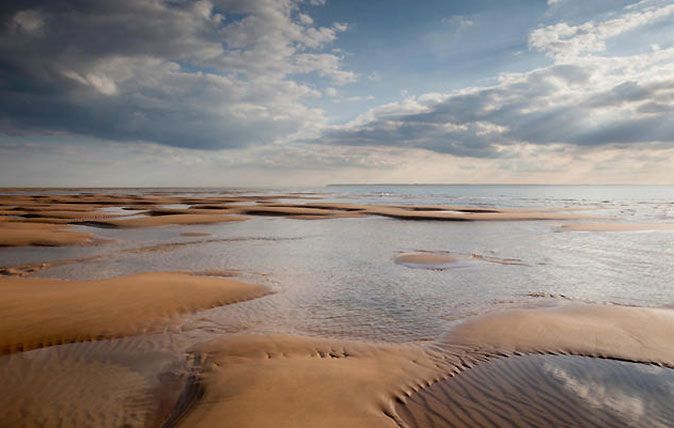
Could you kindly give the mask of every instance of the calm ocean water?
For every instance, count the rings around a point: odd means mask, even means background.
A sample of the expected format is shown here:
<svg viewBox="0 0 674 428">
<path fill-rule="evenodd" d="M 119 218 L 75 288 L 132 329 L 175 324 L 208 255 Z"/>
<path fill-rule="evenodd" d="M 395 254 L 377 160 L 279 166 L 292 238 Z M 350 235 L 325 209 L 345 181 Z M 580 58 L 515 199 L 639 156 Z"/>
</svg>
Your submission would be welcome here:
<svg viewBox="0 0 674 428">
<path fill-rule="evenodd" d="M 401 341 L 437 339 L 459 320 L 501 308 L 571 301 L 659 306 L 674 304 L 674 232 L 572 232 L 560 230 L 561 221 L 473 222 L 406 221 L 377 217 L 312 221 L 258 217 L 239 223 L 129 230 L 95 229 L 96 234 L 117 240 L 114 244 L 91 248 L 36 248 L 0 249 L 2 265 L 81 257 L 94 253 L 107 254 L 99 259 L 63 265 L 40 271 L 39 276 L 66 278 L 99 278 L 144 271 L 179 270 L 208 271 L 237 270 L 244 279 L 270 284 L 277 291 L 275 295 L 239 305 L 214 309 L 194 317 L 194 331 L 273 331 Z M 674 187 L 650 186 L 408 186 L 380 185 L 372 186 L 333 186 L 309 189 L 274 189 L 267 192 L 306 191 L 321 193 L 327 200 L 390 204 L 464 204 L 485 206 L 592 207 L 592 214 L 629 222 L 674 222 Z M 449 251 L 521 260 L 522 265 L 504 265 L 476 261 L 460 268 L 440 271 L 407 268 L 392 261 L 402 251 Z M 122 250 L 169 242 L 193 242 L 160 251 L 126 252 Z M 186 238 L 178 235 L 185 230 L 211 233 L 208 238 Z M 220 193 L 219 189 L 176 189 L 172 191 Z"/>
<path fill-rule="evenodd" d="M 39 271 L 36 276 L 63 278 L 101 278 L 146 271 L 229 271 L 248 281 L 270 285 L 276 293 L 256 300 L 215 308 L 179 319 L 170 328 L 145 335 L 105 341 L 68 344 L 0 357 L 0 370 L 10 373 L 31 373 L 31 367 L 57 367 L 74 362 L 127 365 L 153 385 L 172 367 L 181 367 L 191 346 L 229 333 L 281 333 L 396 342 L 441 340 L 452 327 L 463 320 L 501 309 L 580 302 L 669 307 L 674 306 L 674 231 L 614 232 L 573 232 L 560 229 L 564 221 L 476 222 L 410 221 L 376 217 L 307 221 L 273 217 L 254 217 L 246 222 L 142 229 L 84 229 L 115 241 L 101 246 L 49 248 L 0 248 L 0 266 L 56 261 L 52 267 Z M 559 403 L 559 414 L 614 421 L 616 426 L 666 426 L 671 417 L 672 369 L 575 357 L 528 357 L 492 362 L 470 371 L 456 383 L 439 384 L 440 397 L 446 398 L 442 388 L 459 388 L 453 399 L 473 401 L 472 396 L 462 397 L 463 382 L 485 395 L 477 419 L 507 398 L 528 408 L 542 407 L 546 422 L 550 403 Z M 380 204 L 431 204 L 591 209 L 585 212 L 623 222 L 674 223 L 674 187 L 651 186 L 336 186 L 300 189 L 236 189 L 245 193 L 315 192 L 325 200 Z M 412 251 L 444 251 L 464 255 L 469 262 L 448 270 L 413 269 L 393 262 L 399 253 Z M 480 376 L 493 380 L 495 374 L 506 387 L 524 391 L 525 397 L 492 395 L 492 385 Z M 159 189 L 173 193 L 221 194 L 232 189 Z M 506 265 L 471 258 L 471 254 L 520 260 L 520 264 Z M 22 387 L 39 389 L 50 378 L 31 377 Z M 154 192 L 158 189 L 108 189 L 113 193 Z M 209 233 L 204 237 L 181 237 L 185 231 Z M 53 190 L 59 193 L 74 193 L 69 190 Z"/>
</svg>

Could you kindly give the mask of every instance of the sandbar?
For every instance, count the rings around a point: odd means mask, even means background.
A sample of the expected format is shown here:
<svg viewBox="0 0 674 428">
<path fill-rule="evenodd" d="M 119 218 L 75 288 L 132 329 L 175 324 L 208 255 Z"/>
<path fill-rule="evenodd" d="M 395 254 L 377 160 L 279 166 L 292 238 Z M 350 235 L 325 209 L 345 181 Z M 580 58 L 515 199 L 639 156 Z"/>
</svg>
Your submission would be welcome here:
<svg viewBox="0 0 674 428">
<path fill-rule="evenodd" d="M 674 309 L 588 304 L 584 305 L 567 305 L 556 307 L 504 311 L 467 321 L 455 328 L 448 336 L 448 342 L 471 345 L 481 349 L 509 353 L 522 352 L 570 354 L 658 364 L 674 367 Z"/>
<path fill-rule="evenodd" d="M 128 228 L 157 227 L 171 225 L 190 225 L 219 223 L 243 221 L 249 218 L 245 216 L 235 215 L 188 214 L 177 214 L 171 215 L 150 216 L 128 219 L 121 219 L 101 220 L 83 223 L 91 226 L 98 227 Z"/>
<path fill-rule="evenodd" d="M 101 280 L 77 281 L 35 278 L 5 277 L 0 280 L 0 353 L 4 354 L 64 343 L 94 340 L 134 335 L 163 324 L 177 315 L 255 298 L 268 294 L 270 290 L 264 286 L 244 283 L 232 279 L 182 273 L 163 272 L 159 273 L 144 273 Z"/>
<path fill-rule="evenodd" d="M 36 223 L 30 223 L 11 221 L 0 221 L 0 246 L 56 246 L 79 245 L 89 244 L 94 242 L 94 238 L 91 234 L 73 229 L 63 225 Z"/>
<path fill-rule="evenodd" d="M 412 253 L 402 253 L 395 257 L 395 263 L 411 267 L 421 267 L 439 269 L 450 267 L 461 262 L 461 259 L 457 256 L 445 253 L 419 252 Z"/>
<path fill-rule="evenodd" d="M 484 262 L 505 265 L 525 265 L 524 261 L 514 258 L 504 258 L 493 256 L 474 253 L 470 254 L 443 252 L 420 251 L 418 252 L 401 253 L 393 259 L 398 264 L 411 268 L 416 268 L 436 270 L 440 270 L 459 267 L 464 267 L 475 262 Z"/>
<path fill-rule="evenodd" d="M 279 335 L 235 335 L 200 346 L 193 351 L 200 353 L 207 361 L 202 380 L 204 395 L 184 417 L 178 426 L 191 427 L 205 427 L 218 426 L 227 421 L 228 426 L 265 427 L 397 427 L 399 420 L 394 410 L 395 402 L 427 385 L 444 377 L 459 365 L 459 358 L 452 359 L 414 344 L 368 344 L 360 342 Z"/>
</svg>

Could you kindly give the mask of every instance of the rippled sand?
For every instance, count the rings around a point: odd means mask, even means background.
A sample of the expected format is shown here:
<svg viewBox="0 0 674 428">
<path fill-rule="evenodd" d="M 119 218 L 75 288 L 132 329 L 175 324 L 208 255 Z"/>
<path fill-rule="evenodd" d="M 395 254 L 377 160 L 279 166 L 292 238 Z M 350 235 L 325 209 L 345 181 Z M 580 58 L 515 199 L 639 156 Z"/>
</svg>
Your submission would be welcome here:
<svg viewBox="0 0 674 428">
<path fill-rule="evenodd" d="M 674 419 L 674 393 L 671 388 L 674 377 L 674 370 L 618 361 L 581 357 L 538 355 L 523 356 L 497 359 L 481 364 L 454 377 L 433 384 L 396 406 L 396 410 L 406 427 L 544 426 L 668 427 Z"/>
<path fill-rule="evenodd" d="M 572 425 L 578 422 L 620 427 L 620 424 L 664 426 L 674 417 L 665 392 L 671 369 L 652 366 L 674 367 L 674 310 L 613 304 L 569 304 L 565 295 L 516 289 L 499 301 L 479 287 L 486 271 L 505 289 L 513 285 L 500 279 L 529 274 L 536 265 L 543 271 L 556 260 L 536 259 L 536 254 L 508 253 L 517 241 L 492 249 L 409 250 L 423 248 L 445 248 L 441 239 L 425 246 L 418 231 L 428 234 L 451 229 L 452 239 L 470 222 L 473 235 L 497 242 L 501 229 L 519 221 L 538 231 L 546 222 L 600 218 L 584 212 L 594 207 L 515 208 L 436 204 L 387 204 L 323 201 L 315 194 L 134 193 L 0 195 L 0 245 L 15 246 L 20 263 L 3 265 L 0 271 L 0 426 L 227 426 L 327 427 L 475 426 L 477 425 Z M 405 237 L 412 245 L 392 250 L 356 253 L 367 241 L 389 237 L 396 244 Z M 625 378 L 632 386 L 622 403 L 600 393 Z M 456 298 L 462 313 L 442 314 L 444 319 L 423 311 L 443 308 L 441 299 Z M 569 230 L 623 230 L 618 223 L 567 224 Z M 292 223 L 286 237 L 242 232 Z M 461 293 L 472 292 L 484 301 L 461 309 Z M 60 245 L 62 253 L 30 253 L 38 245 Z M 559 223 L 544 227 L 548 235 L 580 236 L 585 234 L 554 234 Z M 583 374 L 606 372 L 607 378 L 581 378 Z M 221 235 L 223 229 L 239 227 L 242 233 Z M 343 250 L 342 234 L 348 234 L 350 248 Z M 147 271 L 167 266 L 182 272 Z M 405 281 L 420 281 L 421 286 L 404 288 Z M 376 218 L 384 232 L 368 224 Z M 649 395 L 649 388 L 660 388 L 659 395 Z"/>
<path fill-rule="evenodd" d="M 137 334 L 160 325 L 176 315 L 263 296 L 269 292 L 266 287 L 244 283 L 229 279 L 180 273 L 146 273 L 97 281 L 74 281 L 33 278 L 0 278 L 0 287 L 2 294 L 0 301 L 0 353 L 10 353 L 58 344 L 80 341 L 97 340 Z"/>
<path fill-rule="evenodd" d="M 0 246 L 53 246 L 80 245 L 92 243 L 94 239 L 92 234 L 72 230 L 64 226 L 49 224 L 38 224 L 22 223 L 7 221 L 0 221 Z"/>
<path fill-rule="evenodd" d="M 202 354 L 207 361 L 203 376 L 204 394 L 181 420 L 181 427 L 216 426 L 226 420 L 230 426 L 274 427 L 379 427 L 396 426 L 398 418 L 394 411 L 395 398 L 409 395 L 455 369 L 460 360 L 413 345 L 368 344 L 360 342 L 307 338 L 294 336 L 242 335 L 218 340 L 198 347 L 194 351 Z"/>
<path fill-rule="evenodd" d="M 661 364 L 674 368 L 674 309 L 645 308 L 610 305 L 566 305 L 561 307 L 505 311 L 465 322 L 450 333 L 447 340 L 452 343 L 459 343 L 493 351 L 507 352 L 562 353 Z"/>
</svg>

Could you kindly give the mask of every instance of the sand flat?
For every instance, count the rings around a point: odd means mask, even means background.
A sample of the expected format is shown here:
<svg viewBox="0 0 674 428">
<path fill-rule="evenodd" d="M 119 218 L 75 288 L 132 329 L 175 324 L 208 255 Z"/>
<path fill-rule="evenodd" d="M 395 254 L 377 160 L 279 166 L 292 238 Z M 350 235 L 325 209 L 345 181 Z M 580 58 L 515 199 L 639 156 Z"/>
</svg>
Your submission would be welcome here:
<svg viewBox="0 0 674 428">
<path fill-rule="evenodd" d="M 395 262 L 398 264 L 414 267 L 441 268 L 454 265 L 460 262 L 460 258 L 454 255 L 444 253 L 422 252 L 414 252 L 412 253 L 402 253 L 395 257 Z"/>
<path fill-rule="evenodd" d="M 182 420 L 180 426 L 189 427 L 203 427 L 220 426 L 226 419 L 228 426 L 265 427 L 397 427 L 394 409 L 395 396 L 407 396 L 432 381 L 437 380 L 456 367 L 457 362 L 415 345 L 368 344 L 360 342 L 277 335 L 236 335 L 205 344 L 194 350 L 206 357 L 207 367 L 202 379 L 205 394 Z"/>
<path fill-rule="evenodd" d="M 5 427 L 158 427 L 167 418 L 190 378 L 190 363 L 175 346 L 176 340 L 160 333 L 155 335 L 91 342 L 77 343 L 8 355 L 0 357 L 0 426 Z"/>
<path fill-rule="evenodd" d="M 589 219 L 598 218 L 593 215 L 568 212 L 558 212 L 545 209 L 546 210 L 512 210 L 508 209 L 483 212 L 460 211 L 455 206 L 453 210 L 448 211 L 421 209 L 415 209 L 414 205 L 406 208 L 401 208 L 393 206 L 370 206 L 363 212 L 367 214 L 383 216 L 406 220 L 425 220 L 448 221 L 523 221 L 546 220 L 568 220 Z"/>
<path fill-rule="evenodd" d="M 527 355 L 499 358 L 480 364 L 453 377 L 436 383 L 395 406 L 407 428 L 498 426 L 505 427 L 592 427 L 613 428 L 636 427 L 670 427 L 674 411 L 674 401 L 671 396 L 674 382 L 674 370 L 628 362 L 579 356 L 541 355 Z"/>
<path fill-rule="evenodd" d="M 674 367 L 674 309 L 668 309 L 587 304 L 545 308 L 505 311 L 470 320 L 460 325 L 449 334 L 448 342 L 467 344 L 481 348 L 506 352 L 530 352 L 571 354 L 661 364 Z"/>
<path fill-rule="evenodd" d="M 224 215 L 202 214 L 172 214 L 168 215 L 152 216 L 129 219 L 122 219 L 100 220 L 88 223 L 93 226 L 128 228 L 157 227 L 171 225 L 191 225 L 235 222 L 247 220 L 249 217 L 238 215 Z"/>
<path fill-rule="evenodd" d="M 20 209 L 32 210 L 44 218 L 49 218 L 49 222 L 62 223 L 64 218 L 77 217 L 69 212 L 81 211 L 79 218 L 86 216 L 92 217 L 98 215 L 87 212 L 104 207 L 115 206 L 132 207 L 138 209 L 149 209 L 152 216 L 168 217 L 174 215 L 191 216 L 217 214 L 242 214 L 258 216 L 280 216 L 293 219 L 326 219 L 356 217 L 363 215 L 372 215 L 389 217 L 404 220 L 467 221 L 508 221 L 596 219 L 598 217 L 587 214 L 571 212 L 593 209 L 588 207 L 538 208 L 509 208 L 421 204 L 417 205 L 382 205 L 347 203 L 318 201 L 306 202 L 307 199 L 321 199 L 302 195 L 243 195 L 235 193 L 225 196 L 186 196 L 107 194 L 51 195 L 0 195 L 0 203 Z M 172 204 L 188 205 L 190 208 L 165 208 Z M 276 202 L 281 199 L 289 199 L 300 200 L 296 203 L 288 202 Z M 157 221 L 142 220 L 141 224 L 152 225 Z M 252 205 L 227 205 L 242 202 L 252 203 Z M 187 221 L 184 217 L 179 224 L 193 224 L 182 222 Z"/>
<path fill-rule="evenodd" d="M 63 225 L 40 223 L 31 223 L 12 221 L 2 221 L 0 224 L 0 246 L 53 246 L 82 245 L 94 242 L 94 237 L 89 233 L 78 231 Z"/>
<path fill-rule="evenodd" d="M 505 265 L 516 266 L 522 266 L 526 265 L 522 260 L 514 258 L 505 258 L 489 255 L 483 255 L 476 253 L 467 254 L 463 253 L 423 251 L 407 252 L 398 254 L 394 259 L 395 263 L 412 268 L 418 268 L 436 270 L 442 270 L 450 268 L 465 267 L 469 266 L 477 262 L 482 262 Z"/>
<path fill-rule="evenodd" d="M 13 362 L 0 367 L 3 384 L 0 388 L 0 427 L 80 427 L 84 426 L 141 428 L 148 426 L 147 422 L 152 418 L 153 393 L 148 382 L 139 374 L 121 365 L 95 362 L 69 361 L 50 362 L 38 365 L 27 360 Z"/>
<path fill-rule="evenodd" d="M 271 216 L 291 216 L 302 215 L 325 216 L 333 215 L 335 210 L 316 208 L 310 208 L 299 205 L 297 206 L 245 206 L 237 207 L 236 210 L 243 214 Z"/>
<path fill-rule="evenodd" d="M 57 344 L 134 335 L 163 324 L 177 315 L 255 298 L 267 294 L 271 291 L 264 286 L 244 283 L 230 279 L 181 273 L 146 273 L 100 280 L 84 281 L 7 277 L 0 280 L 0 353 L 9 353 Z"/>
</svg>

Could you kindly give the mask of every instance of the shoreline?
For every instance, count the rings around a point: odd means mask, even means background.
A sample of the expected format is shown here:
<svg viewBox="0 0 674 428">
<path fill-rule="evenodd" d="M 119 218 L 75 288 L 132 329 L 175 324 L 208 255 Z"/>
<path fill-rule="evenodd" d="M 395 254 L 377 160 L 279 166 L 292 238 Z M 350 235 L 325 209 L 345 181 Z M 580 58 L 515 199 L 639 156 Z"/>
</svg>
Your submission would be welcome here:
<svg viewBox="0 0 674 428">
<path fill-rule="evenodd" d="M 381 339 L 362 316 L 363 329 L 337 339 L 337 329 L 351 327 L 348 317 L 381 309 L 378 301 L 394 303 L 378 314 L 380 319 L 406 321 L 406 306 L 396 307 L 397 299 L 432 299 L 437 297 L 423 288 L 396 294 L 401 284 L 394 283 L 363 299 L 346 312 L 316 316 L 329 328 L 304 331 L 268 321 L 260 330 L 255 325 L 270 306 L 288 303 L 282 298 L 259 299 L 273 293 L 304 293 L 321 282 L 340 278 L 320 264 L 326 248 L 337 249 L 331 257 L 361 257 L 340 251 L 344 241 L 333 240 L 333 235 L 366 225 L 365 218 L 388 218 L 384 232 L 410 233 L 398 225 L 449 223 L 478 225 L 469 233 L 497 234 L 501 224 L 515 225 L 519 233 L 534 224 L 548 237 L 560 229 L 596 233 L 623 228 L 626 223 L 610 222 L 590 211 L 601 209 L 592 205 L 551 208 L 507 208 L 437 204 L 365 204 L 323 201 L 314 194 L 223 195 L 219 196 L 99 194 L 81 195 L 22 195 L 0 198 L 0 227 L 46 235 L 75 233 L 74 241 L 65 240 L 44 254 L 97 244 L 96 251 L 43 261 L 13 264 L 0 268 L 0 318 L 0 370 L 12 372 L 9 410 L 0 418 L 34 413 L 40 417 L 62 418 L 31 398 L 35 394 L 68 410 L 70 418 L 81 422 L 87 406 L 95 408 L 98 421 L 122 420 L 130 426 L 211 426 L 227 417 L 233 425 L 307 427 L 329 422 L 327 426 L 406 426 L 402 407 L 430 397 L 442 406 L 441 392 L 466 373 L 477 377 L 499 360 L 503 385 L 516 378 L 520 356 L 568 356 L 631 362 L 647 367 L 674 368 L 674 309 L 578 302 L 554 291 L 510 295 L 510 300 L 484 301 L 477 311 L 466 310 L 437 324 L 447 326 L 441 336 L 425 334 L 418 341 Z M 420 242 L 358 262 L 383 264 L 379 272 L 393 272 L 400 281 L 416 278 L 445 280 L 453 287 L 466 286 L 486 272 L 517 275 L 545 265 L 532 256 L 505 247 L 472 251 L 442 241 Z M 166 270 L 116 276 L 115 263 L 132 263 L 146 255 L 154 267 L 181 265 L 186 254 L 196 254 L 189 262 L 214 269 Z M 88 266 L 112 267 L 95 280 L 47 278 L 53 274 L 69 277 L 57 268 Z M 340 283 L 341 288 L 330 290 L 339 305 L 348 306 L 345 293 L 357 293 L 361 284 Z M 278 265 L 268 271 L 247 266 L 247 258 L 263 258 L 277 256 Z M 307 237 L 293 232 L 305 227 L 328 238 L 299 247 L 291 244 Z M 283 276 L 299 263 L 312 263 L 315 257 L 319 264 L 307 277 Z M 140 236 L 129 247 L 104 246 L 108 237 Z M 25 237 L 17 247 L 27 254 L 40 242 Z M 84 393 L 81 404 L 59 391 L 68 387 Z M 327 220 L 323 223 L 296 223 L 287 229 L 274 229 L 274 224 L 289 224 L 295 220 Z M 130 400 L 116 408 L 105 390 Z M 244 282 L 232 277 L 255 275 L 263 284 Z M 463 226 L 455 226 L 447 236 L 462 238 Z M 308 303 L 311 310 L 330 312 L 317 301 Z M 292 236 L 271 236 L 268 231 L 289 230 Z M 365 229 L 347 237 L 359 243 Z M 460 295 L 463 290 L 450 288 L 445 296 Z M 487 390 L 491 385 L 475 383 L 469 387 Z M 276 316 L 302 316 L 289 312 L 275 311 Z M 270 227 L 262 237 L 250 231 Z M 264 252 L 274 241 L 278 251 Z M 457 424 L 468 416 L 457 413 Z M 414 411 L 438 411 L 421 406 Z M 236 235 L 221 234 L 233 227 Z M 98 230 L 106 239 L 88 232 Z"/>
</svg>

